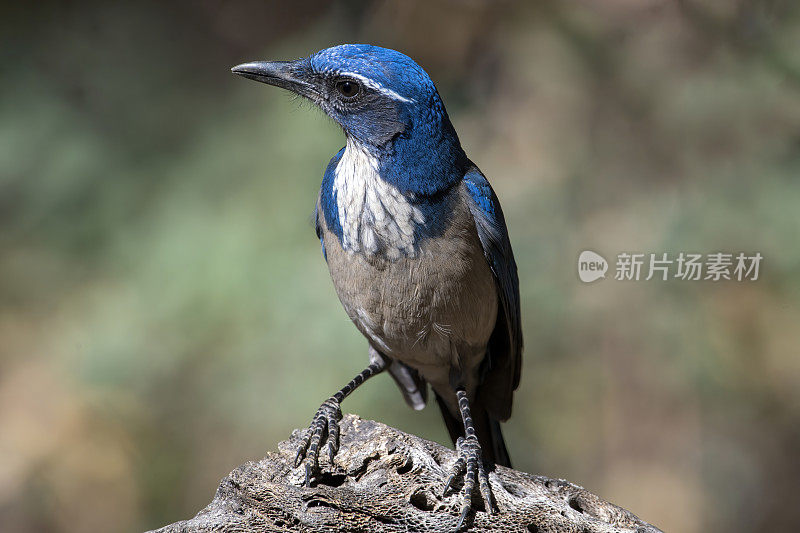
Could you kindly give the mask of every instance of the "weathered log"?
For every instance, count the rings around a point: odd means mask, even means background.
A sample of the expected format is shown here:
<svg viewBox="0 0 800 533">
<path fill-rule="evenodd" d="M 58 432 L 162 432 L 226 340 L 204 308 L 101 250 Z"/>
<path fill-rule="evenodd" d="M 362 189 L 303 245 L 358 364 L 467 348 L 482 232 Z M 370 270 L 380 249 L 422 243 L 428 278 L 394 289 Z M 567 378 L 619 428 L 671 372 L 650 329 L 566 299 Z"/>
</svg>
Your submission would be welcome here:
<svg viewBox="0 0 800 533">
<path fill-rule="evenodd" d="M 380 532 L 453 531 L 459 519 L 460 482 L 442 498 L 442 490 L 456 456 L 453 450 L 376 422 L 346 415 L 341 422 L 341 447 L 332 465 L 321 458 L 322 473 L 311 487 L 303 486 L 304 470 L 293 466 L 297 442 L 304 430 L 295 430 L 290 439 L 279 444 L 279 452 L 269 452 L 261 461 L 243 464 L 222 480 L 212 502 L 193 518 L 161 528 L 158 533 L 199 532 Z M 464 530 L 493 532 L 586 533 L 634 532 L 655 533 L 660 531 L 631 513 L 567 481 L 533 475 L 498 466 L 489 474 L 491 486 L 501 513 L 490 515 L 486 513 L 480 495 L 476 490 L 472 512 L 468 515 Z"/>
</svg>

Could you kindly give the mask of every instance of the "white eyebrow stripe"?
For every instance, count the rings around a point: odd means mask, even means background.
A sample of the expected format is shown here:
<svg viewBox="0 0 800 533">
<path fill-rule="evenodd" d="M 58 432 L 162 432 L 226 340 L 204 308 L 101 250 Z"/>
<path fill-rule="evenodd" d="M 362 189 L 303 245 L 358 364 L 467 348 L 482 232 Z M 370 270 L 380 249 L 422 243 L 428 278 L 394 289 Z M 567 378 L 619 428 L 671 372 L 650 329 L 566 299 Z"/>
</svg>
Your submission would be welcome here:
<svg viewBox="0 0 800 533">
<path fill-rule="evenodd" d="M 348 72 L 341 72 L 340 75 L 346 77 L 350 77 L 356 79 L 368 87 L 394 99 L 401 101 L 410 103 L 415 102 L 413 99 L 407 98 L 390 89 L 386 88 L 373 80 L 356 73 Z"/>
</svg>

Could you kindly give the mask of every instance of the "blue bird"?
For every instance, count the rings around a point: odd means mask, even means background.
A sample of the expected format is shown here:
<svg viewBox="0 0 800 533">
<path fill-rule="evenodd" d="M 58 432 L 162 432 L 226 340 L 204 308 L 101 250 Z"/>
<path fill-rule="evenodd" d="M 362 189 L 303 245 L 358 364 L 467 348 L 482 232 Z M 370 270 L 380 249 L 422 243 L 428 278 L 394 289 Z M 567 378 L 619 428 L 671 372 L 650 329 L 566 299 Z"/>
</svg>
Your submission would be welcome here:
<svg viewBox="0 0 800 533">
<path fill-rule="evenodd" d="M 484 462 L 511 466 L 499 424 L 511 415 L 513 394 L 519 383 L 523 343 L 517 270 L 500 202 L 486 178 L 465 154 L 433 81 L 417 63 L 398 51 L 362 44 L 348 44 L 329 48 L 295 61 L 245 63 L 231 69 L 238 75 L 288 90 L 312 101 L 343 128 L 347 144 L 328 162 L 315 209 L 316 231 L 336 292 L 350 319 L 368 341 L 370 365 L 320 407 L 302 441 L 295 463 L 306 462 L 306 483 L 317 474 L 320 449 L 326 442 L 331 465 L 337 452 L 341 401 L 366 380 L 387 369 L 409 405 L 416 410 L 425 407 L 429 384 L 459 453 L 443 492 L 444 497 L 456 476 L 465 476 L 458 530 L 471 507 L 472 491 L 476 482 L 490 512 L 496 510 Z"/>
</svg>

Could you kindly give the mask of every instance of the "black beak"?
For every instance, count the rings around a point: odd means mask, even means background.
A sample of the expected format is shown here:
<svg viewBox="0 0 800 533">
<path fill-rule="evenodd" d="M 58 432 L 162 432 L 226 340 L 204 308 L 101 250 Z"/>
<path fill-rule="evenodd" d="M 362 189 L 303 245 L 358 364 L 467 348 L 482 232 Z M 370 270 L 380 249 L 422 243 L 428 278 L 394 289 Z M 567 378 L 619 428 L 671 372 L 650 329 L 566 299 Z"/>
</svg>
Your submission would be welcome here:
<svg viewBox="0 0 800 533">
<path fill-rule="evenodd" d="M 258 61 L 238 65 L 231 68 L 232 73 L 257 81 L 279 87 L 309 98 L 316 94 L 315 87 L 304 79 L 305 70 L 302 65 L 292 61 L 281 61 L 269 62 Z"/>
</svg>

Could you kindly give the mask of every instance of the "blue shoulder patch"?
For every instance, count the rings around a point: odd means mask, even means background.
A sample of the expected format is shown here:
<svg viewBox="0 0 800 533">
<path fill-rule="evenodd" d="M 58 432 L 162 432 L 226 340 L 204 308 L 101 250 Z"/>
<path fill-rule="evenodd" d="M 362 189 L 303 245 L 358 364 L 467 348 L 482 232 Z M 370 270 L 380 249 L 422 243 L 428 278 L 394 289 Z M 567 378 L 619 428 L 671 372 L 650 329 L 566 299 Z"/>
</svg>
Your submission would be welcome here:
<svg viewBox="0 0 800 533">
<path fill-rule="evenodd" d="M 478 172 L 468 172 L 463 178 L 470 196 L 480 210 L 487 215 L 494 217 L 496 212 L 494 203 L 495 195 L 488 181 L 483 175 Z"/>
</svg>

